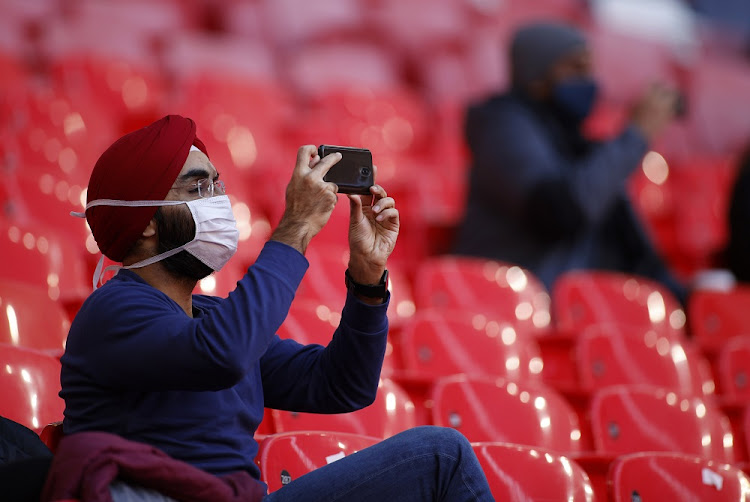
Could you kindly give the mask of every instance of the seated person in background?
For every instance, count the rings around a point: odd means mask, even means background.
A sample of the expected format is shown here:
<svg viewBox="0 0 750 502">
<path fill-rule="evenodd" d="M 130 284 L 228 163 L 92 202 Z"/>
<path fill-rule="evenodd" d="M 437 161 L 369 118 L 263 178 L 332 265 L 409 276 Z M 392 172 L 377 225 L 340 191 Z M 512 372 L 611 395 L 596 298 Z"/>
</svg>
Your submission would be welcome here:
<svg viewBox="0 0 750 502">
<path fill-rule="evenodd" d="M 224 266 L 237 247 L 238 234 L 228 197 L 192 120 L 172 114 L 115 142 L 99 159 L 90 178 L 85 215 L 102 254 L 124 264 L 117 274 L 88 297 L 72 323 L 62 364 L 61 395 L 66 404 L 63 428 L 67 439 L 88 431 L 102 431 L 158 448 L 170 456 L 215 475 L 241 474 L 253 478 L 252 500 L 451 500 L 491 500 L 487 482 L 467 440 L 454 430 L 434 427 L 414 428 L 295 480 L 280 490 L 267 496 L 254 461 L 258 448 L 253 435 L 263 417 L 264 407 L 319 413 L 349 412 L 370 405 L 375 397 L 386 345 L 388 294 L 385 287 L 386 262 L 396 243 L 400 219 L 394 202 L 379 185 L 371 187 L 373 205 L 365 205 L 363 196 L 350 195 L 348 293 L 339 324 L 328 346 L 302 345 L 274 334 L 284 320 L 308 264 L 304 256 L 308 244 L 327 222 L 337 200 L 337 185 L 323 181 L 324 174 L 341 158 L 339 153 L 319 159 L 314 146 L 301 146 L 286 194 L 286 210 L 271 239 L 227 299 L 191 294 L 199 280 Z"/>
<path fill-rule="evenodd" d="M 750 145 L 741 157 L 730 197 L 728 217 L 728 240 L 723 259 L 725 265 L 733 275 L 735 280 L 743 283 L 750 284 Z"/>
<path fill-rule="evenodd" d="M 464 132 L 473 158 L 466 212 L 458 231 L 454 253 L 483 257 L 511 262 L 529 269 L 550 288 L 561 273 L 575 269 L 603 269 L 643 275 L 662 282 L 683 302 L 685 298 L 684 288 L 673 277 L 647 237 L 634 213 L 625 191 L 625 183 L 647 152 L 649 141 L 673 119 L 677 103 L 677 93 L 662 86 L 653 86 L 634 107 L 630 122 L 620 135 L 601 144 L 589 141 L 582 135 L 581 125 L 592 109 L 598 88 L 592 76 L 591 54 L 584 36 L 575 28 L 557 23 L 538 23 L 521 28 L 514 36 L 510 50 L 512 88 L 505 94 L 492 96 L 468 109 Z"/>
</svg>

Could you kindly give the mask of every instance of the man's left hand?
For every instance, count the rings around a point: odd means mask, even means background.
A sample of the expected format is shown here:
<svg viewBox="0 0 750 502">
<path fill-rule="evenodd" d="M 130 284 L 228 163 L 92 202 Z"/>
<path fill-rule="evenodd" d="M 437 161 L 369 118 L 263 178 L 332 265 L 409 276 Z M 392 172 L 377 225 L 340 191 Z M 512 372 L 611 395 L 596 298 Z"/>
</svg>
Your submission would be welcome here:
<svg viewBox="0 0 750 502">
<path fill-rule="evenodd" d="M 363 284 L 377 284 L 384 272 L 387 260 L 395 247 L 400 225 L 399 213 L 395 206 L 395 202 L 393 198 L 387 196 L 386 192 L 380 185 L 373 185 L 370 189 L 372 196 L 372 205 L 366 205 L 365 201 L 369 202 L 369 197 L 360 195 L 348 195 L 350 206 L 349 244 L 350 249 L 349 272 L 355 282 Z"/>
</svg>

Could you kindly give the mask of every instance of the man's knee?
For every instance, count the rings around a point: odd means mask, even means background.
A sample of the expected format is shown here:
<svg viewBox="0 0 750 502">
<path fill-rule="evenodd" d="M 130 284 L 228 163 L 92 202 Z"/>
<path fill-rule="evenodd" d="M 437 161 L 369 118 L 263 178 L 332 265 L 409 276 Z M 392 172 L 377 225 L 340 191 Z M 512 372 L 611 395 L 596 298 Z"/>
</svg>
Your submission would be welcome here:
<svg viewBox="0 0 750 502">
<path fill-rule="evenodd" d="M 437 453 L 447 454 L 453 456 L 458 456 L 467 451 L 471 450 L 471 445 L 465 436 L 457 430 L 448 427 L 432 426 L 420 426 L 409 430 L 413 436 L 412 440 L 419 444 L 428 445 Z"/>
</svg>

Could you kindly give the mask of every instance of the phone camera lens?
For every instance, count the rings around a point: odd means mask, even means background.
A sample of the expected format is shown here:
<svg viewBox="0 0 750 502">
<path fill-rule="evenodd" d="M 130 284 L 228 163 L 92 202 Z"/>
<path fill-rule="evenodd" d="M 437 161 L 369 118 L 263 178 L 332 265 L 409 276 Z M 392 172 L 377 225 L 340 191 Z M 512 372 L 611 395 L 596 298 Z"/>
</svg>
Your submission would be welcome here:
<svg viewBox="0 0 750 502">
<path fill-rule="evenodd" d="M 367 167 L 362 167 L 360 171 L 361 176 L 366 177 L 370 175 L 370 169 Z"/>
</svg>

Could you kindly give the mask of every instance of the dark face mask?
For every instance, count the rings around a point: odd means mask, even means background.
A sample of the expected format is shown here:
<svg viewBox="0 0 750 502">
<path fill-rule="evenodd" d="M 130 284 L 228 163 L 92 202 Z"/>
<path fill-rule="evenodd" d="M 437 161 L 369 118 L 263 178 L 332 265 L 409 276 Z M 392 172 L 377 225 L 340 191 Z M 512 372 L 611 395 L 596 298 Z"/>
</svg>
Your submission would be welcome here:
<svg viewBox="0 0 750 502">
<path fill-rule="evenodd" d="M 590 114 L 596 99 L 598 92 L 598 85 L 592 78 L 580 77 L 578 78 L 570 78 L 557 83 L 553 89 L 552 100 L 558 110 L 574 123 L 580 123 Z"/>
</svg>

